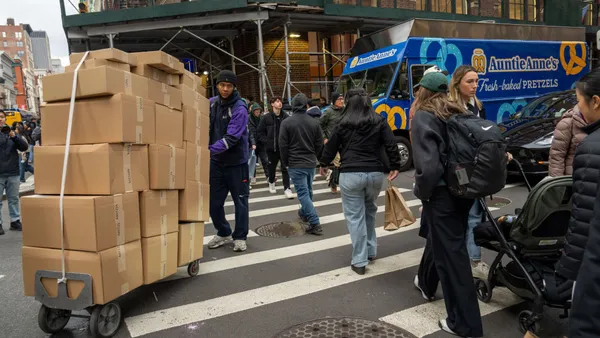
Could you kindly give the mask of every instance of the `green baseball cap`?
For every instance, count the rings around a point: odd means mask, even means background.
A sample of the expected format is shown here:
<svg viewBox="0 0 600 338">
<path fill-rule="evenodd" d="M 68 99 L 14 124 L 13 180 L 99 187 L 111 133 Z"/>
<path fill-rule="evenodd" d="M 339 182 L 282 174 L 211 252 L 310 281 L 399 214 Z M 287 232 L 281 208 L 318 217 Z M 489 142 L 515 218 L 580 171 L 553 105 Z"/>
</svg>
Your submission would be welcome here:
<svg viewBox="0 0 600 338">
<path fill-rule="evenodd" d="M 436 92 L 448 92 L 448 81 L 446 75 L 440 72 L 432 72 L 424 75 L 420 82 L 419 81 L 419 86 L 423 87 L 431 91 Z"/>
</svg>

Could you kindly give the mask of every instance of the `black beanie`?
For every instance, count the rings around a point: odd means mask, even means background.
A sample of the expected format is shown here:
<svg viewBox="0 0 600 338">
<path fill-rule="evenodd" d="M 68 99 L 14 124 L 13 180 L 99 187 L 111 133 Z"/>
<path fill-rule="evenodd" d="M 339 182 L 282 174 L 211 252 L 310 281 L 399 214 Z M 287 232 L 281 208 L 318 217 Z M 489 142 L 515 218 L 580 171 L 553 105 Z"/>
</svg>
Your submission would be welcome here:
<svg viewBox="0 0 600 338">
<path fill-rule="evenodd" d="M 335 103 L 341 96 L 343 99 L 343 95 L 342 93 L 334 92 L 333 91 L 331 98 L 331 104 L 335 104 Z"/>
<path fill-rule="evenodd" d="M 223 70 L 217 75 L 217 79 L 216 83 L 218 84 L 222 82 L 225 82 L 233 84 L 235 86 L 237 86 L 237 77 L 235 73 L 229 70 Z"/>
</svg>

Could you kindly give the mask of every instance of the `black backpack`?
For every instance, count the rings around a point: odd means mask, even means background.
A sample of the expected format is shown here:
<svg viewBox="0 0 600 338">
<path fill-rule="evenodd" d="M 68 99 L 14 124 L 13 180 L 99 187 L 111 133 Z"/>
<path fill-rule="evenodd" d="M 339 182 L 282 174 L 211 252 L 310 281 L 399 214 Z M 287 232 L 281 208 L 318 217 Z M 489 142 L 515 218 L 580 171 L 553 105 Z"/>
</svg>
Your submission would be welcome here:
<svg viewBox="0 0 600 338">
<path fill-rule="evenodd" d="M 475 199 L 492 195 L 502 190 L 505 186 L 507 174 L 506 142 L 497 125 L 491 121 L 483 119 L 475 115 L 469 114 L 454 115 L 445 121 L 447 133 L 447 149 L 445 180 L 450 192 L 456 197 Z"/>
</svg>

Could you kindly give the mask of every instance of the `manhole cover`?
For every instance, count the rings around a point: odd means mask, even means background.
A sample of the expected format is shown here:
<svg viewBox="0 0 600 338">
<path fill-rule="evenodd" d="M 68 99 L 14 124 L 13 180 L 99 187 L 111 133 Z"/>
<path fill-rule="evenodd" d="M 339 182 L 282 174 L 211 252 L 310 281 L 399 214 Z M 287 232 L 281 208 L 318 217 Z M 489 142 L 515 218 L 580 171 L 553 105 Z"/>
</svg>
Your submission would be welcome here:
<svg viewBox="0 0 600 338">
<path fill-rule="evenodd" d="M 257 228 L 255 232 L 261 236 L 267 237 L 278 238 L 284 238 L 301 236 L 305 234 L 305 228 L 303 224 L 299 222 L 276 222 L 263 225 Z"/>
<path fill-rule="evenodd" d="M 494 195 L 493 199 L 487 198 L 486 197 L 486 202 L 487 206 L 491 208 L 491 207 L 500 208 L 504 207 L 512 203 L 513 202 L 509 199 L 500 197 L 495 197 Z"/>
<path fill-rule="evenodd" d="M 415 338 L 415 336 L 402 329 L 383 322 L 367 320 L 358 318 L 339 317 L 337 318 L 326 318 L 303 323 L 286 329 L 272 337 L 275 338 L 385 338 Z"/>
</svg>

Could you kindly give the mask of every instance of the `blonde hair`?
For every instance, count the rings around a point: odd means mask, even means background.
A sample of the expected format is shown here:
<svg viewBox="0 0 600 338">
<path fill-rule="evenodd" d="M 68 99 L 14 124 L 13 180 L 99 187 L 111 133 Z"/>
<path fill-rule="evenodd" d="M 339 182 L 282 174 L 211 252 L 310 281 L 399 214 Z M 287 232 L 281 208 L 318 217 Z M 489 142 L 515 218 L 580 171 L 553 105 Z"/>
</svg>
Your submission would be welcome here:
<svg viewBox="0 0 600 338">
<path fill-rule="evenodd" d="M 473 103 L 478 109 L 482 109 L 483 105 L 481 101 L 475 96 L 473 96 L 473 102 L 465 102 L 460 92 L 460 84 L 466 74 L 470 72 L 478 73 L 472 66 L 464 65 L 457 68 L 453 74 L 449 87 L 449 94 L 448 94 L 450 101 L 456 102 L 458 104 L 463 107 L 467 107 L 467 103 Z"/>
<path fill-rule="evenodd" d="M 420 110 L 429 112 L 434 114 L 439 118 L 446 120 L 453 115 L 460 114 L 465 114 L 468 112 L 465 108 L 458 105 L 457 103 L 450 101 L 447 94 L 442 92 L 434 92 L 422 87 L 418 91 L 414 101 L 414 107 L 415 113 Z"/>
</svg>

